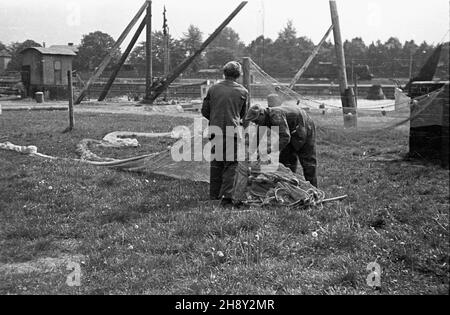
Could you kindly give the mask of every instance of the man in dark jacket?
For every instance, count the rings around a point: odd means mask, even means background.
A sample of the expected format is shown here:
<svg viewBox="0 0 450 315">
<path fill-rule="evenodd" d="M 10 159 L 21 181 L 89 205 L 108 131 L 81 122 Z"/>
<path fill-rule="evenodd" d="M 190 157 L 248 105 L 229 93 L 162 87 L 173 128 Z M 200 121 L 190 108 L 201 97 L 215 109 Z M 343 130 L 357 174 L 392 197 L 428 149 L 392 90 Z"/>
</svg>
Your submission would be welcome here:
<svg viewBox="0 0 450 315">
<path fill-rule="evenodd" d="M 313 121 L 305 111 L 298 107 L 294 106 L 287 106 L 275 107 L 264 109 L 259 105 L 255 105 L 249 109 L 248 113 L 245 120 L 249 122 L 253 122 L 260 126 L 271 127 L 279 127 L 279 149 L 280 151 L 279 162 L 292 170 L 294 173 L 297 172 L 298 162 L 299 160 L 303 169 L 305 179 L 310 182 L 313 186 L 318 187 L 317 176 L 317 170 L 316 147 L 315 143 L 316 131 L 315 125 Z"/>
<path fill-rule="evenodd" d="M 210 127 L 219 128 L 223 133 L 217 138 L 215 134 L 211 134 L 211 139 L 216 144 L 222 142 L 218 147 L 222 147 L 224 151 L 221 158 L 214 159 L 211 163 L 210 188 L 210 196 L 211 200 L 217 200 L 222 199 L 222 204 L 227 205 L 231 204 L 235 173 L 238 164 L 236 152 L 237 142 L 237 137 L 233 135 L 226 135 L 227 127 L 235 128 L 242 125 L 242 121 L 246 114 L 247 108 L 248 91 L 241 85 L 235 81 L 241 76 L 242 68 L 238 62 L 229 62 L 224 67 L 224 72 L 225 80 L 211 87 L 203 103 L 202 114 L 209 122 Z M 230 146 L 234 146 L 234 156 L 229 156 L 225 150 Z M 213 147 L 213 155 L 216 153 Z"/>
</svg>

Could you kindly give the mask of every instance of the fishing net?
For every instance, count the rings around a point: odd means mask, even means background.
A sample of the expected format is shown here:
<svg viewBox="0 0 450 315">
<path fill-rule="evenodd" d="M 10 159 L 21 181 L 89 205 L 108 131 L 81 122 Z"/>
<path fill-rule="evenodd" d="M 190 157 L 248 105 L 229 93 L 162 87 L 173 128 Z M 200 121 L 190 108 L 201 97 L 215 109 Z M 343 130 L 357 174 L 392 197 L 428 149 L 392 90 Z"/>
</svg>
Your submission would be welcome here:
<svg viewBox="0 0 450 315">
<path fill-rule="evenodd" d="M 234 202 L 241 202 L 247 205 L 254 206 L 283 206 L 300 209 L 317 206 L 321 205 L 325 198 L 325 193 L 313 186 L 308 182 L 299 174 L 295 174 L 289 169 L 280 164 L 270 166 L 258 163 L 240 163 L 237 169 L 234 186 L 233 195 Z"/>
<path fill-rule="evenodd" d="M 442 109 L 445 105 L 435 101 L 439 94 L 443 92 L 443 88 L 432 91 L 426 91 L 422 96 L 412 99 L 405 94 L 399 87 L 395 87 L 392 97 L 396 99 L 386 99 L 381 86 L 374 85 L 369 92 L 361 93 L 354 98 L 357 104 L 357 109 L 343 109 L 340 95 L 330 95 L 338 90 L 338 86 L 332 83 L 320 84 L 297 85 L 295 91 L 289 88 L 287 83 L 283 83 L 275 79 L 268 74 L 259 66 L 251 60 L 251 75 L 252 81 L 251 96 L 252 104 L 259 104 L 266 107 L 268 95 L 278 94 L 284 105 L 300 106 L 308 112 L 315 122 L 317 126 L 331 128 L 344 128 L 344 112 L 348 113 L 346 119 L 351 118 L 352 115 L 356 115 L 357 125 L 357 130 L 380 131 L 396 128 L 409 128 L 410 121 L 420 116 L 420 119 L 415 121 L 415 125 L 426 126 L 433 125 L 436 120 L 442 119 Z M 368 100 L 374 96 L 370 93 L 383 99 L 377 100 Z M 303 95 L 307 93 L 319 95 L 315 97 Z"/>
</svg>

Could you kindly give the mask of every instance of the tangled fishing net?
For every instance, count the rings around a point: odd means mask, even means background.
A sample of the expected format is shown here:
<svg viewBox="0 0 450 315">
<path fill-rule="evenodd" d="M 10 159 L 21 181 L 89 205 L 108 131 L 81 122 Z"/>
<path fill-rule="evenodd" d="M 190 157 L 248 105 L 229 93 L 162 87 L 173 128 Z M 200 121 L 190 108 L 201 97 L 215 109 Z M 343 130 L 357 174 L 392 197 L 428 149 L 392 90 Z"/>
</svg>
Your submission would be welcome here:
<svg viewBox="0 0 450 315">
<path fill-rule="evenodd" d="M 312 207 L 321 206 L 325 198 L 325 193 L 313 186 L 298 174 L 294 174 L 291 170 L 280 164 L 268 166 L 260 163 L 240 163 L 237 169 L 234 186 L 233 198 L 235 202 L 239 202 L 251 206 L 284 206 L 296 209 L 302 209 Z"/>
</svg>

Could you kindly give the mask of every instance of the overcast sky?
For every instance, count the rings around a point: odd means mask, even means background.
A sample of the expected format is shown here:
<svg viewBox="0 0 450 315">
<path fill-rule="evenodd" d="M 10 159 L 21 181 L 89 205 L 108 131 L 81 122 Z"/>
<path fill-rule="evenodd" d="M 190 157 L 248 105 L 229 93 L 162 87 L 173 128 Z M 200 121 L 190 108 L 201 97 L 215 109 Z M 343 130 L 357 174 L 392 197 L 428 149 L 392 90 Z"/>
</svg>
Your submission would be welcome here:
<svg viewBox="0 0 450 315">
<path fill-rule="evenodd" d="M 0 41 L 6 44 L 11 42 L 32 39 L 40 43 L 45 42 L 49 45 L 56 44 L 64 44 L 70 42 L 79 43 L 83 34 L 98 30 L 103 31 L 117 38 L 143 3 L 142 0 L 0 0 Z M 360 37 L 368 44 L 379 39 L 385 41 L 392 36 L 398 37 L 402 42 L 413 39 L 417 42 L 437 43 L 441 41 L 449 28 L 449 0 L 337 0 L 341 21 L 342 34 L 345 39 Z M 317 44 L 331 23 L 328 0 L 250 0 L 248 4 L 229 25 L 239 33 L 243 42 L 248 43 L 263 33 L 274 40 L 278 33 L 286 24 L 288 20 L 292 20 L 300 36 L 307 36 Z M 153 0 L 153 29 L 162 29 L 162 9 L 166 4 L 171 32 L 175 38 L 180 38 L 191 23 L 197 26 L 204 32 L 205 37 L 214 31 L 219 25 L 239 4 L 241 0 Z M 448 33 L 445 39 L 449 40 Z"/>
</svg>

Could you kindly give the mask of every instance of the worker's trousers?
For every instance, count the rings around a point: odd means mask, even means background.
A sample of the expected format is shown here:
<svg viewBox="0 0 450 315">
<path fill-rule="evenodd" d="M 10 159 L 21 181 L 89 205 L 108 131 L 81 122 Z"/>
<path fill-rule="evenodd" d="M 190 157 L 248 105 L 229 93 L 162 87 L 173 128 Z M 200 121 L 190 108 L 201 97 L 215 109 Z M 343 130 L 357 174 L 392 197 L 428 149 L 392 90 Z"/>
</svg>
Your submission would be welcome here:
<svg viewBox="0 0 450 315">
<path fill-rule="evenodd" d="M 317 166 L 316 149 L 314 137 L 313 137 L 308 141 L 299 149 L 295 149 L 291 142 L 285 149 L 281 151 L 280 155 L 279 162 L 290 169 L 292 172 L 296 173 L 298 168 L 298 161 L 302 165 L 304 177 L 305 177 L 306 181 L 310 182 L 313 186 L 318 187 L 317 172 Z"/>
<path fill-rule="evenodd" d="M 213 161 L 211 163 L 210 188 L 210 196 L 211 200 L 226 199 L 232 199 L 233 190 L 236 171 L 239 162 Z"/>
<path fill-rule="evenodd" d="M 225 136 L 222 143 L 223 153 L 220 159 L 211 161 L 210 174 L 210 200 L 227 199 L 232 199 L 235 175 L 238 166 L 237 155 L 237 138 L 227 140 Z M 227 152 L 227 146 L 235 147 L 234 148 L 233 152 Z M 212 149 L 212 154 L 216 153 L 214 146 Z"/>
</svg>

